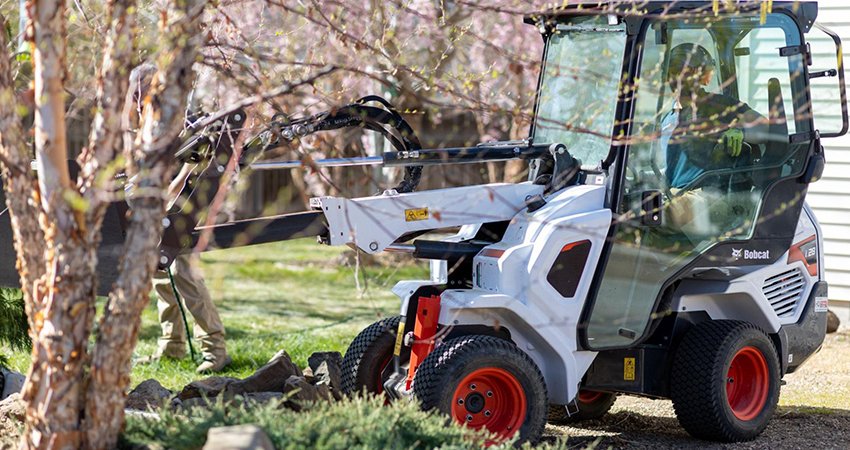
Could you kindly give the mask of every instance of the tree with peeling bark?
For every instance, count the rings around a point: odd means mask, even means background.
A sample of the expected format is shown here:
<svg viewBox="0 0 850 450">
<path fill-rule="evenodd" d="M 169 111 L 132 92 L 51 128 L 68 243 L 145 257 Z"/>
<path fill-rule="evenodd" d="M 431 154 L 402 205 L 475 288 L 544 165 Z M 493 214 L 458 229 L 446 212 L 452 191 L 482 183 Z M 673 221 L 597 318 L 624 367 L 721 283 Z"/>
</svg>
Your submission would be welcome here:
<svg viewBox="0 0 850 450">
<path fill-rule="evenodd" d="M 107 6 L 104 56 L 97 75 L 96 111 L 88 144 L 78 158 L 79 174 L 73 174 L 66 159 L 65 80 L 66 5 L 63 0 L 41 0 L 27 2 L 27 39 L 31 40 L 35 106 L 35 173 L 31 169 L 31 154 L 23 131 L 15 93 L 15 82 L 9 58 L 0 58 L 0 97 L 4 106 L 0 112 L 0 160 L 32 341 L 32 363 L 23 392 L 27 407 L 23 448 L 114 448 L 122 425 L 125 390 L 129 383 L 130 358 L 138 335 L 141 311 L 147 303 L 165 209 L 163 190 L 176 165 L 171 155 L 179 144 L 186 98 L 193 81 L 192 67 L 203 38 L 199 31 L 205 0 L 171 0 L 163 10 L 159 21 L 163 45 L 156 59 L 157 71 L 149 94 L 145 100 L 140 134 L 125 150 L 121 125 L 124 95 L 135 54 L 136 4 L 131 0 L 110 0 Z M 130 210 L 121 273 L 111 290 L 93 347 L 89 349 L 95 314 L 97 248 L 104 214 L 117 186 L 113 181 L 118 171 L 135 178 L 136 194 L 128 200 Z M 0 32 L 0 47 L 8 48 L 7 36 Z"/>
</svg>

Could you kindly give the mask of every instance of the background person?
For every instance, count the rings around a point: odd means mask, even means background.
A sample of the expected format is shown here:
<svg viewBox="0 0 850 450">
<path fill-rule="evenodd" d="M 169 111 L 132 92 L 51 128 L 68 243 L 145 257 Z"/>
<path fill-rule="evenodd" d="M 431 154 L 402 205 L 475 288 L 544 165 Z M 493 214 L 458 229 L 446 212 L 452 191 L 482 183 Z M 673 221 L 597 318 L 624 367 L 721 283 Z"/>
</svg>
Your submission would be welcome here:
<svg viewBox="0 0 850 450">
<path fill-rule="evenodd" d="M 199 265 L 199 258 L 197 253 L 179 255 L 170 267 L 174 285 L 167 271 L 157 271 L 153 279 L 153 286 L 158 298 L 157 307 L 163 336 L 159 337 L 157 350 L 150 356 L 141 360 L 140 363 L 150 363 L 162 358 L 183 359 L 187 353 L 187 332 L 180 309 L 179 301 L 174 292 L 175 288 L 195 322 L 194 329 L 194 337 L 199 341 L 203 360 L 197 368 L 198 373 L 222 371 L 232 360 L 226 351 L 224 326 L 207 289 Z M 156 68 L 150 64 L 142 64 L 131 71 L 129 88 L 125 102 L 125 109 L 123 117 L 126 132 L 125 143 L 129 144 L 133 138 L 140 122 L 143 100 L 150 87 Z M 174 203 L 195 166 L 185 163 L 169 186 L 168 195 L 168 209 Z"/>
</svg>

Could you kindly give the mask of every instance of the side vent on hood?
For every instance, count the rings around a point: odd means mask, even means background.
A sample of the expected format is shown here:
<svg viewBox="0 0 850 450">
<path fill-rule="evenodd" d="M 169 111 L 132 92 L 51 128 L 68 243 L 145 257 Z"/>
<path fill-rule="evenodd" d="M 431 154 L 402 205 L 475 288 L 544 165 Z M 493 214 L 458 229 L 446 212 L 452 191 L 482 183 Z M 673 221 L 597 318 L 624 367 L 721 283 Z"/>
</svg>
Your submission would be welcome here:
<svg viewBox="0 0 850 450">
<path fill-rule="evenodd" d="M 805 279 L 797 267 L 766 279 L 763 288 L 763 293 L 770 303 L 779 318 L 791 317 L 795 314 L 803 293 L 806 283 Z"/>
</svg>

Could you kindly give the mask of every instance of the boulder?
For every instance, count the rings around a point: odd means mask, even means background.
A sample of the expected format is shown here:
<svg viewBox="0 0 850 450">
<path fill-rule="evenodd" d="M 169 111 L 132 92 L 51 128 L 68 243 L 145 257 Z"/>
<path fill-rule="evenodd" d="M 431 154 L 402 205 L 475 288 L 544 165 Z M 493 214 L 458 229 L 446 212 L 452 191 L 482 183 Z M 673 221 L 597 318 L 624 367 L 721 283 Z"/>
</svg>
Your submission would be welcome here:
<svg viewBox="0 0 850 450">
<path fill-rule="evenodd" d="M 319 366 L 316 372 L 314 382 L 315 386 L 326 386 L 330 388 L 329 390 L 337 400 L 342 398 L 341 384 L 342 372 L 340 367 L 331 361 L 324 361 Z"/>
<path fill-rule="evenodd" d="M 832 310 L 828 310 L 827 315 L 827 326 L 826 333 L 832 333 L 836 332 L 840 326 L 840 321 L 838 317 Z"/>
<path fill-rule="evenodd" d="M 305 368 L 304 368 L 302 372 L 302 375 L 309 383 L 314 384 L 315 382 L 314 375 L 312 370 L 309 366 Z"/>
<path fill-rule="evenodd" d="M 312 372 L 314 377 L 312 383 L 316 385 L 328 385 L 332 394 L 337 400 L 342 397 L 341 385 L 342 381 L 342 372 L 341 368 L 342 362 L 342 355 L 338 352 L 315 352 L 308 359 L 308 363 Z"/>
<path fill-rule="evenodd" d="M 290 376 L 285 383 L 284 393 L 289 394 L 285 403 L 286 406 L 296 411 L 301 411 L 307 402 L 316 402 L 320 398 L 317 388 L 309 383 L 301 376 Z"/>
<path fill-rule="evenodd" d="M 19 393 L 14 393 L 0 401 L 0 418 L 7 418 L 22 422 L 24 421 L 25 415 L 25 404 Z"/>
<path fill-rule="evenodd" d="M 308 359 L 308 364 L 317 383 L 323 381 L 335 388 L 335 382 L 341 380 L 342 355 L 338 352 L 313 352 Z"/>
<path fill-rule="evenodd" d="M 218 427 L 210 428 L 207 435 L 206 443 L 202 450 L 275 450 L 269 438 L 261 428 L 255 425 L 238 425 L 240 426 Z"/>
<path fill-rule="evenodd" d="M 322 362 L 330 361 L 330 363 L 341 367 L 342 363 L 342 356 L 340 352 L 334 351 L 332 352 L 315 352 L 311 354 L 308 358 L 308 364 L 314 375 L 316 374 L 317 370 Z"/>
<path fill-rule="evenodd" d="M 133 389 L 128 395 L 125 406 L 126 409 L 144 411 L 157 409 L 163 405 L 164 401 L 172 395 L 171 391 L 165 388 L 155 379 L 149 379 L 142 382 Z"/>
<path fill-rule="evenodd" d="M 227 386 L 226 395 L 238 395 L 253 392 L 285 392 L 285 384 L 287 379 L 293 376 L 301 377 L 302 373 L 298 366 L 293 363 L 290 357 L 285 351 L 281 350 L 267 363 L 250 376 L 242 380 L 237 380 Z"/>
<path fill-rule="evenodd" d="M 214 376 L 202 380 L 194 381 L 185 386 L 177 395 L 176 398 L 182 401 L 193 398 L 206 397 L 208 398 L 217 396 L 234 383 L 241 380 L 229 377 Z"/>
<path fill-rule="evenodd" d="M 15 393 L 21 392 L 26 377 L 23 374 L 3 368 L 0 368 L 0 400 L 4 399 Z"/>
<path fill-rule="evenodd" d="M 335 399 L 337 399 L 331 391 L 330 387 L 324 383 L 319 385 L 315 385 L 316 390 L 319 398 L 326 401 L 332 401 Z"/>
</svg>

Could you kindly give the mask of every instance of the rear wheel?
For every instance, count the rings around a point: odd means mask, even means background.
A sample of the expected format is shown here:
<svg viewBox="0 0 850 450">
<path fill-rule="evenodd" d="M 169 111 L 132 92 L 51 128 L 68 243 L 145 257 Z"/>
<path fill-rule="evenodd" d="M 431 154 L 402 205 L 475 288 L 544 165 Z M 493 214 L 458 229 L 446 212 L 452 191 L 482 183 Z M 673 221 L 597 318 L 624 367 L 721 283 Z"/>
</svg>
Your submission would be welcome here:
<svg viewBox="0 0 850 450">
<path fill-rule="evenodd" d="M 616 394 L 589 390 L 580 390 L 577 396 L 576 400 L 578 411 L 570 415 L 567 414 L 567 406 L 551 404 L 548 411 L 548 422 L 554 424 L 564 424 L 597 419 L 603 416 L 609 411 L 616 399 Z"/>
<path fill-rule="evenodd" d="M 778 401 L 780 388 L 780 366 L 776 351 L 768 336 L 754 325 L 744 322 L 723 320 L 705 322 L 697 325 L 685 335 L 675 354 L 670 381 L 671 397 L 680 424 L 692 435 L 699 438 L 728 442 L 744 441 L 754 439 L 763 431 L 774 412 Z"/>
<path fill-rule="evenodd" d="M 509 341 L 490 336 L 473 335 L 448 340 L 429 354 L 416 371 L 413 387 L 415 395 L 425 409 L 435 408 L 449 415 L 458 422 L 476 429 L 485 429 L 503 439 L 509 439 L 519 432 L 519 442 L 536 442 L 540 437 L 545 426 L 547 393 L 542 374 L 529 356 Z"/>
<path fill-rule="evenodd" d="M 397 330 L 401 319 L 400 315 L 378 321 L 366 328 L 358 334 L 349 346 L 342 361 L 342 390 L 344 394 L 351 395 L 364 392 L 379 394 L 383 392 L 383 383 L 392 373 L 393 368 L 392 359 Z M 409 356 L 409 352 L 402 352 L 402 363 L 407 363 Z"/>
</svg>

